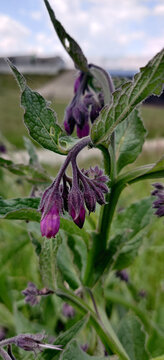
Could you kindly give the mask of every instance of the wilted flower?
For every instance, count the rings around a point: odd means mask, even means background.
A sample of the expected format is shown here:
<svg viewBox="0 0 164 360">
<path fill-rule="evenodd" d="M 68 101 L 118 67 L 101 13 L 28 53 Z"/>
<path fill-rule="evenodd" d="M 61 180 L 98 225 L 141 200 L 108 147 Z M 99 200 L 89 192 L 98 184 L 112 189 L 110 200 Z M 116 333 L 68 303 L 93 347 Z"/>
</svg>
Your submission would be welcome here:
<svg viewBox="0 0 164 360">
<path fill-rule="evenodd" d="M 57 345 L 45 344 L 42 342 L 45 338 L 45 335 L 43 334 L 37 334 L 33 335 L 29 334 L 21 334 L 13 338 L 13 343 L 17 346 L 25 350 L 26 351 L 34 351 L 34 352 L 38 351 L 42 351 L 47 348 L 47 349 L 62 350 L 60 345 Z"/>
<path fill-rule="evenodd" d="M 152 195 L 157 197 L 157 201 L 156 199 L 153 203 L 153 208 L 157 209 L 155 213 L 155 215 L 159 216 L 160 217 L 164 216 L 164 186 L 160 183 L 155 183 L 152 185 L 156 188 L 155 189 L 152 193 Z"/>
</svg>

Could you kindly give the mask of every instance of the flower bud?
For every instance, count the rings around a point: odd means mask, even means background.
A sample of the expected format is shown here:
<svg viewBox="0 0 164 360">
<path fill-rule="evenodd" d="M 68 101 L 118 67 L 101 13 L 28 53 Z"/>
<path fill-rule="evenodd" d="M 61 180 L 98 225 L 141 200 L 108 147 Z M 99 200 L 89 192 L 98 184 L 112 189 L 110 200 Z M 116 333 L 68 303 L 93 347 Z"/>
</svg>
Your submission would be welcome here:
<svg viewBox="0 0 164 360">
<path fill-rule="evenodd" d="M 67 133 L 67 134 L 71 135 L 74 129 L 75 124 L 75 120 L 73 116 L 73 104 L 71 103 L 66 109 L 64 121 L 64 126 L 65 130 Z"/>
<path fill-rule="evenodd" d="M 85 220 L 85 211 L 84 202 L 81 191 L 80 190 L 73 187 L 70 192 L 68 198 L 68 207 L 69 213 L 75 223 L 78 227 L 82 228 Z"/>
<path fill-rule="evenodd" d="M 41 231 L 42 236 L 46 236 L 48 238 L 55 237 L 55 236 L 59 230 L 60 225 L 60 221 L 59 210 L 55 203 L 44 217 L 42 217 L 40 225 Z"/>
</svg>

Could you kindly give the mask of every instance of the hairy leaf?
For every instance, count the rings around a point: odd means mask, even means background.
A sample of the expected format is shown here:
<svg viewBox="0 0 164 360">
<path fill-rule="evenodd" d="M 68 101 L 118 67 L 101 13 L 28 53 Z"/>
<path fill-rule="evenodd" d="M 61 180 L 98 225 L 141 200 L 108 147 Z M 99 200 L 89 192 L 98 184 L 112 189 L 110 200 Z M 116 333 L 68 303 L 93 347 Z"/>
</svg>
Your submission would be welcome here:
<svg viewBox="0 0 164 360">
<path fill-rule="evenodd" d="M 105 360 L 105 357 L 95 356 L 91 356 L 84 352 L 79 346 L 76 340 L 73 340 L 71 343 L 63 353 L 61 357 L 61 360 Z"/>
<path fill-rule="evenodd" d="M 54 345 L 61 345 L 64 350 L 65 346 L 69 344 L 71 340 L 75 338 L 78 334 L 81 329 L 85 326 L 88 320 L 88 316 L 85 316 L 70 328 L 62 334 L 57 337 L 55 341 Z M 58 352 L 60 351 L 52 350 L 45 350 L 39 358 L 40 359 L 51 360 L 55 359 L 56 360 L 60 358 L 61 353 Z"/>
<path fill-rule="evenodd" d="M 145 165 L 137 168 L 124 174 L 119 176 L 117 179 L 117 185 L 124 185 L 129 184 L 146 179 L 150 179 L 163 178 L 164 176 L 164 155 L 157 163 Z"/>
<path fill-rule="evenodd" d="M 40 202 L 40 198 L 20 198 L 5 200 L 1 198 L 0 199 L 0 218 L 19 220 L 40 221 L 40 214 L 37 210 Z"/>
<path fill-rule="evenodd" d="M 16 164 L 11 161 L 12 160 L 8 160 L 1 158 L 0 159 L 0 167 L 6 169 L 12 173 L 19 176 L 22 176 L 24 179 L 33 184 L 41 184 L 50 183 L 50 177 L 46 174 L 44 170 L 35 168 L 29 165 L 20 164 Z"/>
<path fill-rule="evenodd" d="M 118 336 L 125 349 L 129 356 L 131 360 L 149 360 L 150 358 L 147 352 L 145 347 L 146 341 L 146 335 L 142 329 L 142 325 L 136 316 L 132 315 L 127 315 L 121 320 L 118 331 Z"/>
<path fill-rule="evenodd" d="M 63 233 L 62 237 L 63 239 L 62 243 L 59 248 L 57 255 L 57 264 L 64 278 L 68 283 L 71 287 L 73 289 L 74 289 L 78 288 L 81 284 L 77 274 L 76 269 L 73 263 L 71 253 L 69 248 L 67 244 L 67 240 Z"/>
<path fill-rule="evenodd" d="M 21 104 L 25 111 L 24 116 L 24 122 L 32 138 L 45 148 L 57 153 L 61 154 L 66 155 L 72 146 L 74 140 L 67 142 L 67 138 L 65 134 L 61 128 L 57 123 L 57 118 L 55 112 L 50 108 L 48 103 L 39 93 L 32 90 L 26 85 L 26 81 L 23 76 L 9 60 L 7 61 L 22 91 L 21 100 Z M 61 137 L 65 136 L 65 141 L 62 141 L 62 146 L 60 143 L 60 135 Z"/>
<path fill-rule="evenodd" d="M 108 141 L 113 131 L 119 123 L 126 119 L 127 117 L 137 105 L 145 99 L 152 94 L 160 95 L 162 88 L 164 80 L 164 48 L 143 68 L 141 68 L 139 73 L 135 75 L 133 81 L 130 81 L 122 85 L 122 87 L 113 93 L 113 104 L 109 107 L 104 108 L 101 112 L 99 116 L 92 126 L 91 135 L 92 140 L 95 144 L 99 144 Z"/>
<path fill-rule="evenodd" d="M 87 60 L 82 51 L 80 47 L 74 39 L 67 33 L 62 25 L 57 19 L 54 12 L 49 3 L 48 0 L 44 0 L 45 4 L 49 14 L 51 20 L 55 30 L 62 44 L 67 52 L 74 62 L 76 67 L 83 71 L 87 72 L 88 71 Z"/>
<path fill-rule="evenodd" d="M 123 167 L 135 161 L 138 156 L 142 150 L 142 147 L 145 139 L 146 131 L 142 122 L 139 115 L 139 112 L 136 108 L 128 117 L 125 121 L 119 124 L 116 129 L 116 146 L 117 168 L 117 172 L 119 173 Z"/>
<path fill-rule="evenodd" d="M 147 229 L 146 229 L 150 222 L 153 214 L 152 203 L 152 198 L 147 198 L 133 204 L 124 211 L 118 214 L 112 225 L 112 230 L 115 235 L 111 240 L 109 244 L 109 251 L 110 265 L 113 265 L 115 268 L 120 270 L 129 266 L 137 255 Z"/>
</svg>

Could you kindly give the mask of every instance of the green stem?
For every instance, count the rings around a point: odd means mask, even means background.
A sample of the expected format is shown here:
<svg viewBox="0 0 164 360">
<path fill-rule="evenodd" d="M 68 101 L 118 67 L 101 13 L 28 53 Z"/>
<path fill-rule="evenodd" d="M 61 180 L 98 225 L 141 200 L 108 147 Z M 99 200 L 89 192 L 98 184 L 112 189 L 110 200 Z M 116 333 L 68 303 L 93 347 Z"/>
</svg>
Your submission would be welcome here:
<svg viewBox="0 0 164 360">
<path fill-rule="evenodd" d="M 114 354 L 118 355 L 120 358 L 120 360 L 130 360 L 122 345 L 113 330 L 111 326 L 110 327 L 110 334 L 104 326 L 102 322 L 98 319 L 97 314 L 95 314 L 91 308 L 87 305 L 86 305 L 84 301 L 76 296 L 72 292 L 65 289 L 64 290 L 58 289 L 55 293 L 56 293 L 56 295 L 60 297 L 66 301 L 69 302 L 75 307 L 83 314 L 85 314 L 89 313 L 90 315 L 90 322 L 99 336 L 107 351 L 108 351 L 112 350 Z"/>
<path fill-rule="evenodd" d="M 121 186 L 116 186 L 114 185 L 111 187 L 111 191 L 108 197 L 108 203 L 105 205 L 104 206 L 102 219 L 99 230 L 100 238 L 102 239 L 103 247 L 104 248 L 106 248 L 106 246 L 109 236 L 110 229 L 113 217 L 116 207 L 119 197 L 121 193 L 125 186 L 124 184 L 119 185 Z"/>
</svg>

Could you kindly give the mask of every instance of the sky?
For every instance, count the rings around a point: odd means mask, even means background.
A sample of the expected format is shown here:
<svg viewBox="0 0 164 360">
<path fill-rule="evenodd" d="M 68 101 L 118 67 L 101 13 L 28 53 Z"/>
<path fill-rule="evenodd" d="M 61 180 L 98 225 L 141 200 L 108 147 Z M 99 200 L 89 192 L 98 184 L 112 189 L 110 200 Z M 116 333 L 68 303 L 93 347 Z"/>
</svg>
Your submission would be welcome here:
<svg viewBox="0 0 164 360">
<path fill-rule="evenodd" d="M 110 63 L 110 66 L 117 67 L 127 65 L 132 68 L 136 68 L 155 55 L 164 45 L 164 0 L 50 0 L 50 3 L 54 10 L 58 19 L 60 20 L 70 35 L 78 41 L 89 61 L 97 60 L 99 62 Z M 0 0 L 0 56 L 11 56 L 21 54 L 35 54 L 41 56 L 61 55 L 65 60 L 71 64 L 60 42 L 55 33 L 47 12 L 43 0 Z"/>
</svg>

